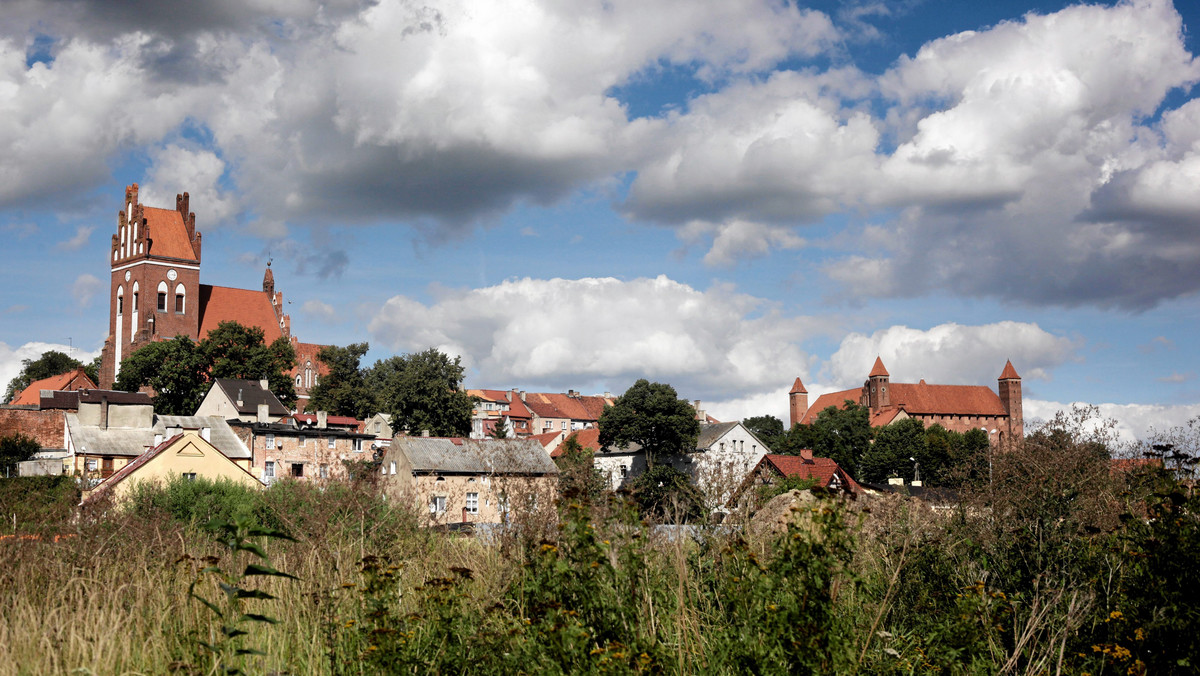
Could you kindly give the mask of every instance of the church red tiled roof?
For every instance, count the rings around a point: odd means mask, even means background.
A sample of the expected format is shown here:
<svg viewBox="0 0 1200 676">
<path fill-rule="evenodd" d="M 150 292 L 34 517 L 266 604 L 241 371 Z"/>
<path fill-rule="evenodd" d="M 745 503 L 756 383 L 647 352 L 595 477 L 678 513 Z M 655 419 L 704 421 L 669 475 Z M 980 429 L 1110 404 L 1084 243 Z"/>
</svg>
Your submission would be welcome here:
<svg viewBox="0 0 1200 676">
<path fill-rule="evenodd" d="M 62 391 L 71 391 L 81 389 L 96 389 L 97 385 L 87 376 L 82 367 L 70 371 L 33 382 L 23 390 L 14 396 L 11 405 L 39 405 L 41 399 L 40 394 L 41 390 Z"/>
<path fill-rule="evenodd" d="M 199 311 L 200 317 L 199 336 L 202 340 L 223 321 L 235 321 L 247 327 L 257 326 L 263 329 L 265 342 L 269 344 L 283 335 L 281 331 L 274 309 L 267 294 L 261 291 L 246 290 L 200 284 Z"/>
<path fill-rule="evenodd" d="M 142 206 L 144 218 L 145 217 L 148 235 L 151 241 L 149 254 L 153 256 L 179 259 L 197 263 L 197 259 L 182 216 L 178 210 Z"/>
</svg>

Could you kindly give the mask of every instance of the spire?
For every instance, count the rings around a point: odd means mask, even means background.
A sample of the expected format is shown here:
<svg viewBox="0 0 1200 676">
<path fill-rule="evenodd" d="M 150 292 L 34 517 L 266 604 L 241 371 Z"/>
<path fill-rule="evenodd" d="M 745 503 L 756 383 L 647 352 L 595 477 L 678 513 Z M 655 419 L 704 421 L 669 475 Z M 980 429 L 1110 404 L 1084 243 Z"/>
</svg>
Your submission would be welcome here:
<svg viewBox="0 0 1200 676">
<path fill-rule="evenodd" d="M 271 263 L 269 260 L 267 266 L 264 276 L 263 283 L 263 291 L 269 295 L 273 300 L 274 296 L 274 279 L 271 267 Z"/>
<path fill-rule="evenodd" d="M 1011 360 L 1008 360 L 1004 369 L 999 377 L 999 380 L 1020 380 L 1020 377 L 1011 363 Z"/>
<path fill-rule="evenodd" d="M 807 394 L 807 391 L 800 378 L 797 377 L 791 390 L 788 394 L 793 394 L 800 393 Z"/>
<path fill-rule="evenodd" d="M 871 371 L 868 377 L 876 377 L 881 376 L 888 377 L 889 373 L 884 366 L 881 358 L 877 356 L 877 358 Z"/>
</svg>

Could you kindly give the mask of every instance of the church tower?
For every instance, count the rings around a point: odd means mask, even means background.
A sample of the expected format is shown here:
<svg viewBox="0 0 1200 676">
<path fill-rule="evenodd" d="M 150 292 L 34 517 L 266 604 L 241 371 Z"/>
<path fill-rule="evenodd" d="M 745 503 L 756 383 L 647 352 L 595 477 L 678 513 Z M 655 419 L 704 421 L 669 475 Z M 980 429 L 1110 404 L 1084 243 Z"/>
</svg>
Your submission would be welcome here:
<svg viewBox="0 0 1200 676">
<path fill-rule="evenodd" d="M 808 408 L 808 393 L 800 378 L 797 377 L 789 394 L 790 416 L 790 423 L 789 430 L 797 425 L 803 418 Z"/>
<path fill-rule="evenodd" d="M 100 373 L 100 387 L 111 388 L 119 373 L 121 360 L 151 341 L 183 334 L 197 340 L 199 329 L 199 273 L 201 257 L 201 234 L 195 230 L 195 214 L 189 211 L 189 193 L 177 194 L 175 210 L 144 206 L 139 202 L 137 183 L 126 187 L 124 205 L 117 216 L 117 231 L 112 237 L 109 258 L 111 277 L 109 334 L 102 351 Z"/>
<path fill-rule="evenodd" d="M 863 404 L 869 408 L 873 414 L 881 409 L 890 406 L 890 396 L 889 392 L 890 376 L 881 359 L 878 355 L 876 361 L 863 388 Z"/>
</svg>

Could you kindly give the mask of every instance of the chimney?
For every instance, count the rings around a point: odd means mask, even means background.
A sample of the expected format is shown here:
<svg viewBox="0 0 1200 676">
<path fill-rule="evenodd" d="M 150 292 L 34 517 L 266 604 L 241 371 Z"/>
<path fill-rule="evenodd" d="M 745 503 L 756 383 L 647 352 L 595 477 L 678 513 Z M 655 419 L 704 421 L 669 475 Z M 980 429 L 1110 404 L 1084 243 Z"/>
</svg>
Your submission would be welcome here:
<svg viewBox="0 0 1200 676">
<path fill-rule="evenodd" d="M 424 429 L 421 433 L 421 437 L 424 438 L 429 438 L 430 434 L 430 433 L 428 429 Z"/>
<path fill-rule="evenodd" d="M 259 379 L 259 384 L 262 390 L 269 391 L 269 382 L 267 378 L 264 377 Z"/>
<path fill-rule="evenodd" d="M 108 408 L 109 406 L 106 394 L 101 394 L 100 401 L 100 412 L 99 429 L 108 429 L 108 416 L 109 412 Z"/>
<path fill-rule="evenodd" d="M 888 486 L 904 486 L 905 484 L 904 479 L 900 477 L 892 477 L 888 479 Z"/>
<path fill-rule="evenodd" d="M 568 397 L 575 398 L 579 396 L 578 392 L 572 389 L 568 389 Z"/>
<path fill-rule="evenodd" d="M 236 401 L 236 405 L 238 409 L 242 408 L 244 404 L 243 393 L 243 389 L 239 388 Z"/>
<path fill-rule="evenodd" d="M 327 429 L 327 421 L 328 415 L 327 411 L 322 411 L 318 410 L 316 414 L 317 420 L 317 429 Z"/>
<path fill-rule="evenodd" d="M 257 406 L 257 422 L 265 423 L 270 421 L 270 409 L 269 405 L 264 403 Z"/>
<path fill-rule="evenodd" d="M 813 450 L 810 448 L 806 449 L 801 449 L 800 453 L 801 460 L 807 463 L 813 463 Z"/>
<path fill-rule="evenodd" d="M 522 402 L 526 402 L 526 392 L 524 391 L 519 391 L 519 396 Z"/>
</svg>

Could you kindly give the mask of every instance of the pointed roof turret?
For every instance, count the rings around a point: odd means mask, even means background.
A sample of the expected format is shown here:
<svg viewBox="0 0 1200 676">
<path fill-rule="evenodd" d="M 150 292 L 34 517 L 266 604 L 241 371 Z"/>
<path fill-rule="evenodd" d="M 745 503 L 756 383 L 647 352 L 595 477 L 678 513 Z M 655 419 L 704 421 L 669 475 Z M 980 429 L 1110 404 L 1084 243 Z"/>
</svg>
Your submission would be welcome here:
<svg viewBox="0 0 1200 676">
<path fill-rule="evenodd" d="M 1008 360 L 1004 369 L 999 377 L 999 380 L 1020 380 L 1020 377 L 1011 363 L 1011 360 Z"/>
<path fill-rule="evenodd" d="M 886 377 L 890 377 L 890 375 L 884 366 L 881 358 L 877 356 L 877 358 L 871 371 L 868 377 L 876 377 L 881 376 Z"/>
<path fill-rule="evenodd" d="M 797 377 L 791 390 L 788 394 L 807 394 L 807 391 L 800 378 Z"/>
<path fill-rule="evenodd" d="M 263 281 L 263 291 L 272 296 L 274 295 L 274 286 L 275 288 L 273 273 L 271 269 L 271 262 L 268 261 Z"/>
</svg>

